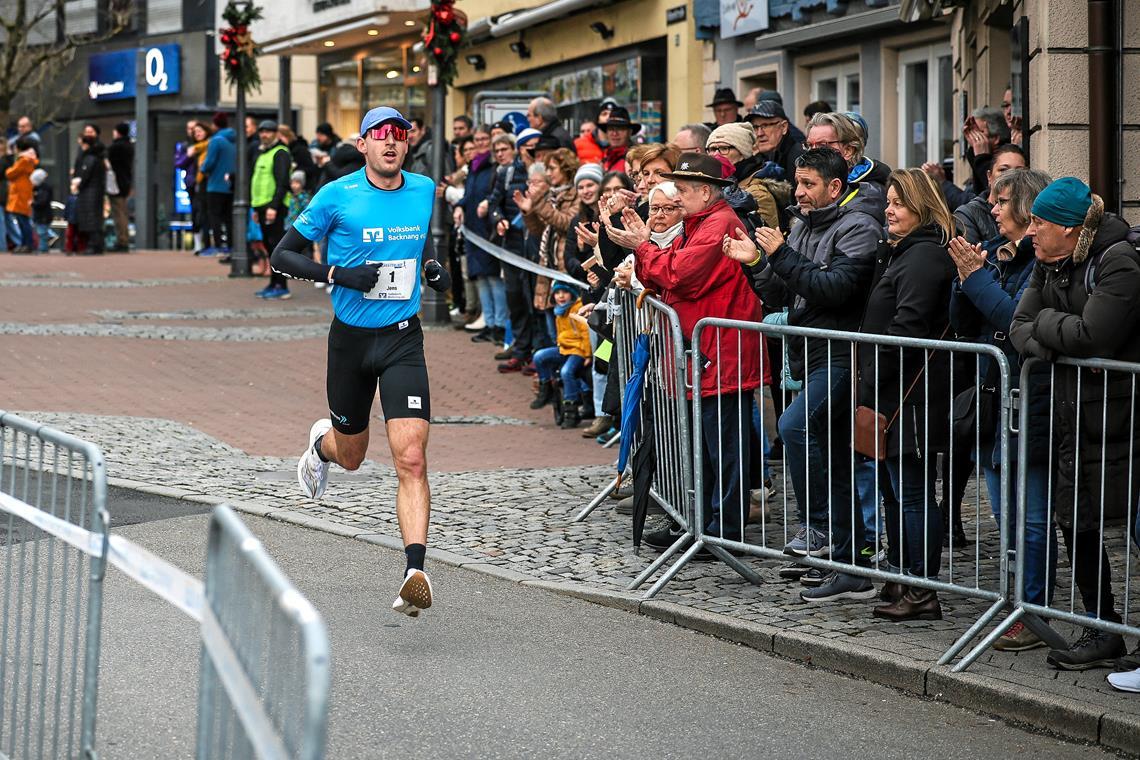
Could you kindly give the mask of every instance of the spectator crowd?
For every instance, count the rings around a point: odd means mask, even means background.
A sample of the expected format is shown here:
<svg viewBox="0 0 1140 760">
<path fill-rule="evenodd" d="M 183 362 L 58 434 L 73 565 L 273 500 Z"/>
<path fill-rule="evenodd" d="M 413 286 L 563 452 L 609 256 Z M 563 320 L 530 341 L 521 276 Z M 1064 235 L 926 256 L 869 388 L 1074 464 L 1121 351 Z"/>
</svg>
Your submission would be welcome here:
<svg viewBox="0 0 1140 760">
<path fill-rule="evenodd" d="M 453 315 L 475 342 L 491 345 L 498 372 L 532 376 L 535 410 L 552 404 L 557 422 L 604 443 L 617 432 L 622 390 L 607 344 L 614 338 L 602 315 L 615 290 L 650 291 L 676 311 L 688 349 L 697 321 L 711 317 L 880 336 L 990 344 L 1007 357 L 1014 387 L 1026 358 L 1140 359 L 1140 262 L 1136 235 L 1086 184 L 1073 177 L 1054 178 L 1028 165 L 1007 112 L 981 107 L 962 126 L 970 175 L 958 185 L 943 164 L 894 169 L 866 153 L 869 125 L 856 113 L 837 113 L 825 102 L 811 103 L 795 125 L 777 92 L 753 92 L 742 102 L 729 90 L 718 90 L 711 105 L 716 122 L 685 124 L 666 144 L 639 141 L 640 126 L 622 105 L 609 100 L 572 138 L 561 126 L 554 102 L 539 97 L 529 104 L 526 129 L 456 117 L 440 194 L 452 210 Z M 764 520 L 772 486 L 768 468 L 783 463 L 797 523 L 783 553 L 844 562 L 853 572 L 822 570 L 794 561 L 779 572 L 808 604 L 878 598 L 872 614 L 886 622 L 942 618 L 941 600 L 929 582 L 945 581 L 945 549 L 970 543 L 961 523 L 962 494 L 976 469 L 997 523 L 1018 503 L 1018 473 L 1010 472 L 1008 501 L 1002 500 L 998 367 L 986 354 L 968 364 L 953 353 L 820 338 L 762 339 L 758 331 L 705 329 L 691 354 L 702 358 L 701 409 L 706 534 L 742 542 L 748 523 Z M 1075 593 L 1091 618 L 1120 623 L 1101 519 L 1135 515 L 1140 489 L 1140 437 L 1127 421 L 1140 399 L 1130 377 L 1114 375 L 1096 401 L 1107 406 L 1081 419 L 1080 372 L 1060 365 L 1034 388 L 1026 478 L 1024 596 L 1031 604 L 1049 605 L 1055 592 L 1058 544 L 1067 552 Z M 1121 635 L 1089 626 L 1069 645 L 1048 651 L 1048 662 L 1059 669 L 1140 668 L 1140 646 L 1130 654 Z M 1000 651 L 1022 651 L 1047 644 L 1018 621 L 994 645 Z M 685 536 L 673 523 L 644 535 L 643 544 L 664 551 Z M 542 276 L 512 265 L 494 254 L 500 248 L 545 268 Z M 876 588 L 862 568 L 888 569 L 900 580 Z M 759 417 L 767 402 L 779 416 L 771 440 Z M 877 432 L 876 451 L 859 445 L 869 430 Z M 408 160 L 423 168 L 422 153 L 414 143 Z"/>
</svg>

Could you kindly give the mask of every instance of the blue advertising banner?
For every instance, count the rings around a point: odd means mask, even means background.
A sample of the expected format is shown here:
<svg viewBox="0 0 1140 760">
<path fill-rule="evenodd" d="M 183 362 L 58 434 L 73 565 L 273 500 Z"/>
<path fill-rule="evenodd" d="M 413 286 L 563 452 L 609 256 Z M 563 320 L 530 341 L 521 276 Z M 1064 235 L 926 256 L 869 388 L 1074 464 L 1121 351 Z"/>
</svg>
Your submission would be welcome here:
<svg viewBox="0 0 1140 760">
<path fill-rule="evenodd" d="M 174 179 L 174 213 L 179 214 L 188 214 L 192 212 L 192 208 L 189 193 L 186 188 L 185 183 L 187 173 L 185 169 L 175 167 L 173 181 Z M 175 146 L 174 154 L 176 159 L 184 154 L 187 146 L 182 142 L 177 142 Z"/>
<path fill-rule="evenodd" d="M 91 100 L 97 101 L 134 98 L 136 93 L 136 49 L 129 49 L 105 53 L 92 54 L 89 59 L 88 93 Z M 146 75 L 149 97 L 179 93 L 180 87 L 180 44 L 165 44 L 146 48 Z"/>
</svg>

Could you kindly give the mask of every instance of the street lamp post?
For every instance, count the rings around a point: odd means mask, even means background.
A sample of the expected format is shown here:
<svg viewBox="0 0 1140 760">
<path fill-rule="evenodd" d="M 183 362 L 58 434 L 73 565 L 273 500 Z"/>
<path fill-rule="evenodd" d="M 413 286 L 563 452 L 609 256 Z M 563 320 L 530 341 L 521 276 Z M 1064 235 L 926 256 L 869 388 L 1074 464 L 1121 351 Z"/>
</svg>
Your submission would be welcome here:
<svg viewBox="0 0 1140 760">
<path fill-rule="evenodd" d="M 252 273 L 247 248 L 247 226 L 249 219 L 249 189 L 247 143 L 244 128 L 246 113 L 246 100 L 244 87 L 238 85 L 236 89 L 235 127 L 237 134 L 234 197 L 230 244 L 231 252 L 231 277 L 250 277 Z"/>
</svg>

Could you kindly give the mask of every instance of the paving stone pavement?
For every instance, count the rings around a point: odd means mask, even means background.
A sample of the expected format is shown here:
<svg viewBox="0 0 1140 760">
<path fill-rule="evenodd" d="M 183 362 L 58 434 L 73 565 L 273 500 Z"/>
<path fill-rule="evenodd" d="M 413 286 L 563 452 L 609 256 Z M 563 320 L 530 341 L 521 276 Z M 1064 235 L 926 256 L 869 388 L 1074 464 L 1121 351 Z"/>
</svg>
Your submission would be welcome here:
<svg viewBox="0 0 1140 760">
<path fill-rule="evenodd" d="M 154 332 L 87 337 L 58 330 L 50 338 L 10 335 L 0 339 L 0 359 L 31 368 L 23 377 L 0 369 L 8 394 L 0 407 L 24 407 L 22 414 L 95 442 L 104 449 L 111 477 L 178 496 L 196 496 L 241 502 L 251 508 L 325 520 L 350 532 L 397 537 L 394 509 L 395 479 L 382 446 L 373 446 L 375 458 L 353 474 L 334 469 L 326 497 L 316 504 L 303 498 L 295 482 L 296 443 L 304 437 L 295 412 L 281 409 L 280 387 L 297 388 L 297 406 L 320 409 L 324 377 L 313 380 L 296 366 L 321 366 L 321 343 L 303 330 L 323 331 L 327 313 L 323 295 L 301 290 L 295 312 L 278 304 L 261 309 L 236 300 L 251 284 L 201 276 L 207 262 L 172 261 L 178 277 L 165 277 L 156 256 L 122 257 L 140 270 L 132 280 L 114 268 L 37 278 L 35 267 L 21 260 L 21 279 L 0 280 L 0 288 L 15 282 L 39 282 L 35 300 L 24 289 L 4 288 L 20 298 L 0 302 L 0 319 L 19 326 L 143 327 Z M 628 517 L 617 514 L 609 500 L 581 524 L 569 520 L 612 476 L 612 455 L 568 432 L 554 430 L 547 413 L 528 411 L 529 385 L 494 373 L 494 364 L 473 354 L 465 336 L 446 330 L 427 332 L 437 425 L 432 434 L 433 467 L 448 461 L 447 471 L 432 471 L 433 511 L 432 546 L 523 577 L 620 593 L 656 556 L 651 550 L 633 551 Z M 778 579 L 779 561 L 748 559 L 764 582 L 753 587 L 721 562 L 690 564 L 657 598 L 663 602 L 770 626 L 808 642 L 829 640 L 894 659 L 931 665 L 989 606 L 984 601 L 943 594 L 944 620 L 892 624 L 873 619 L 866 601 L 808 607 L 798 599 L 799 586 Z M 1044 665 L 1044 649 L 1017 654 L 986 653 L 968 672 L 1010 685 L 1027 695 L 1067 697 L 1097 710 L 1140 716 L 1140 699 L 1113 692 L 1104 681 L 1105 671 L 1057 672 Z M 963 511 L 968 533 L 981 541 L 944 554 L 944 569 L 954 581 L 983 588 L 996 588 L 999 549 L 988 506 L 971 483 Z M 246 377 L 230 355 L 212 353 L 230 340 L 217 337 L 182 338 L 178 335 L 212 336 L 230 331 L 262 336 L 241 344 L 247 361 L 277 381 L 238 397 L 260 423 L 249 430 L 218 414 L 210 380 L 233 367 L 240 382 Z M 749 540 L 774 549 L 783 545 L 793 503 L 779 488 L 767 524 L 750 528 Z M 106 287 L 117 294 L 112 302 L 90 291 L 51 290 L 45 283 L 67 284 L 77 277 L 89 282 L 152 284 Z M 82 381 L 96 376 L 104 389 L 113 383 L 101 374 L 112 357 L 119 372 L 137 385 L 86 394 Z M 59 390 L 48 378 L 67 372 L 79 353 L 89 362 Z M 1110 546 L 1120 588 L 1124 544 Z M 296 336 L 276 343 L 262 331 L 277 327 Z M 1067 609 L 1070 589 L 1063 583 L 1054 604 Z M 1138 588 L 1140 561 L 1133 559 L 1131 588 Z M 170 326 L 174 321 L 225 323 L 206 326 Z M 65 295 L 47 307 L 44 294 Z M 266 320 L 288 320 L 295 324 L 266 326 Z M 154 395 L 154 382 L 168 387 L 164 395 Z M 68 259 L 68 268 L 91 265 Z M 158 416 L 137 414 L 151 408 Z M 1072 627 L 1057 625 L 1068 636 Z"/>
</svg>

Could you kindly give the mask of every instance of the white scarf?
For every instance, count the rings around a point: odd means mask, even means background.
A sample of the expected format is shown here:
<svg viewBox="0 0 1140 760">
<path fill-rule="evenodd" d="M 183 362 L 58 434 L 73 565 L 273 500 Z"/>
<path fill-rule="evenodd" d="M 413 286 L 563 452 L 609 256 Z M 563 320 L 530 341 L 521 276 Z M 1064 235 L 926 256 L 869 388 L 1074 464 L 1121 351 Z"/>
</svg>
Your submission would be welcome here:
<svg viewBox="0 0 1140 760">
<path fill-rule="evenodd" d="M 664 249 L 670 246 L 673 241 L 683 232 L 683 221 L 680 221 L 663 232 L 650 232 L 650 240 L 660 248 Z"/>
</svg>

